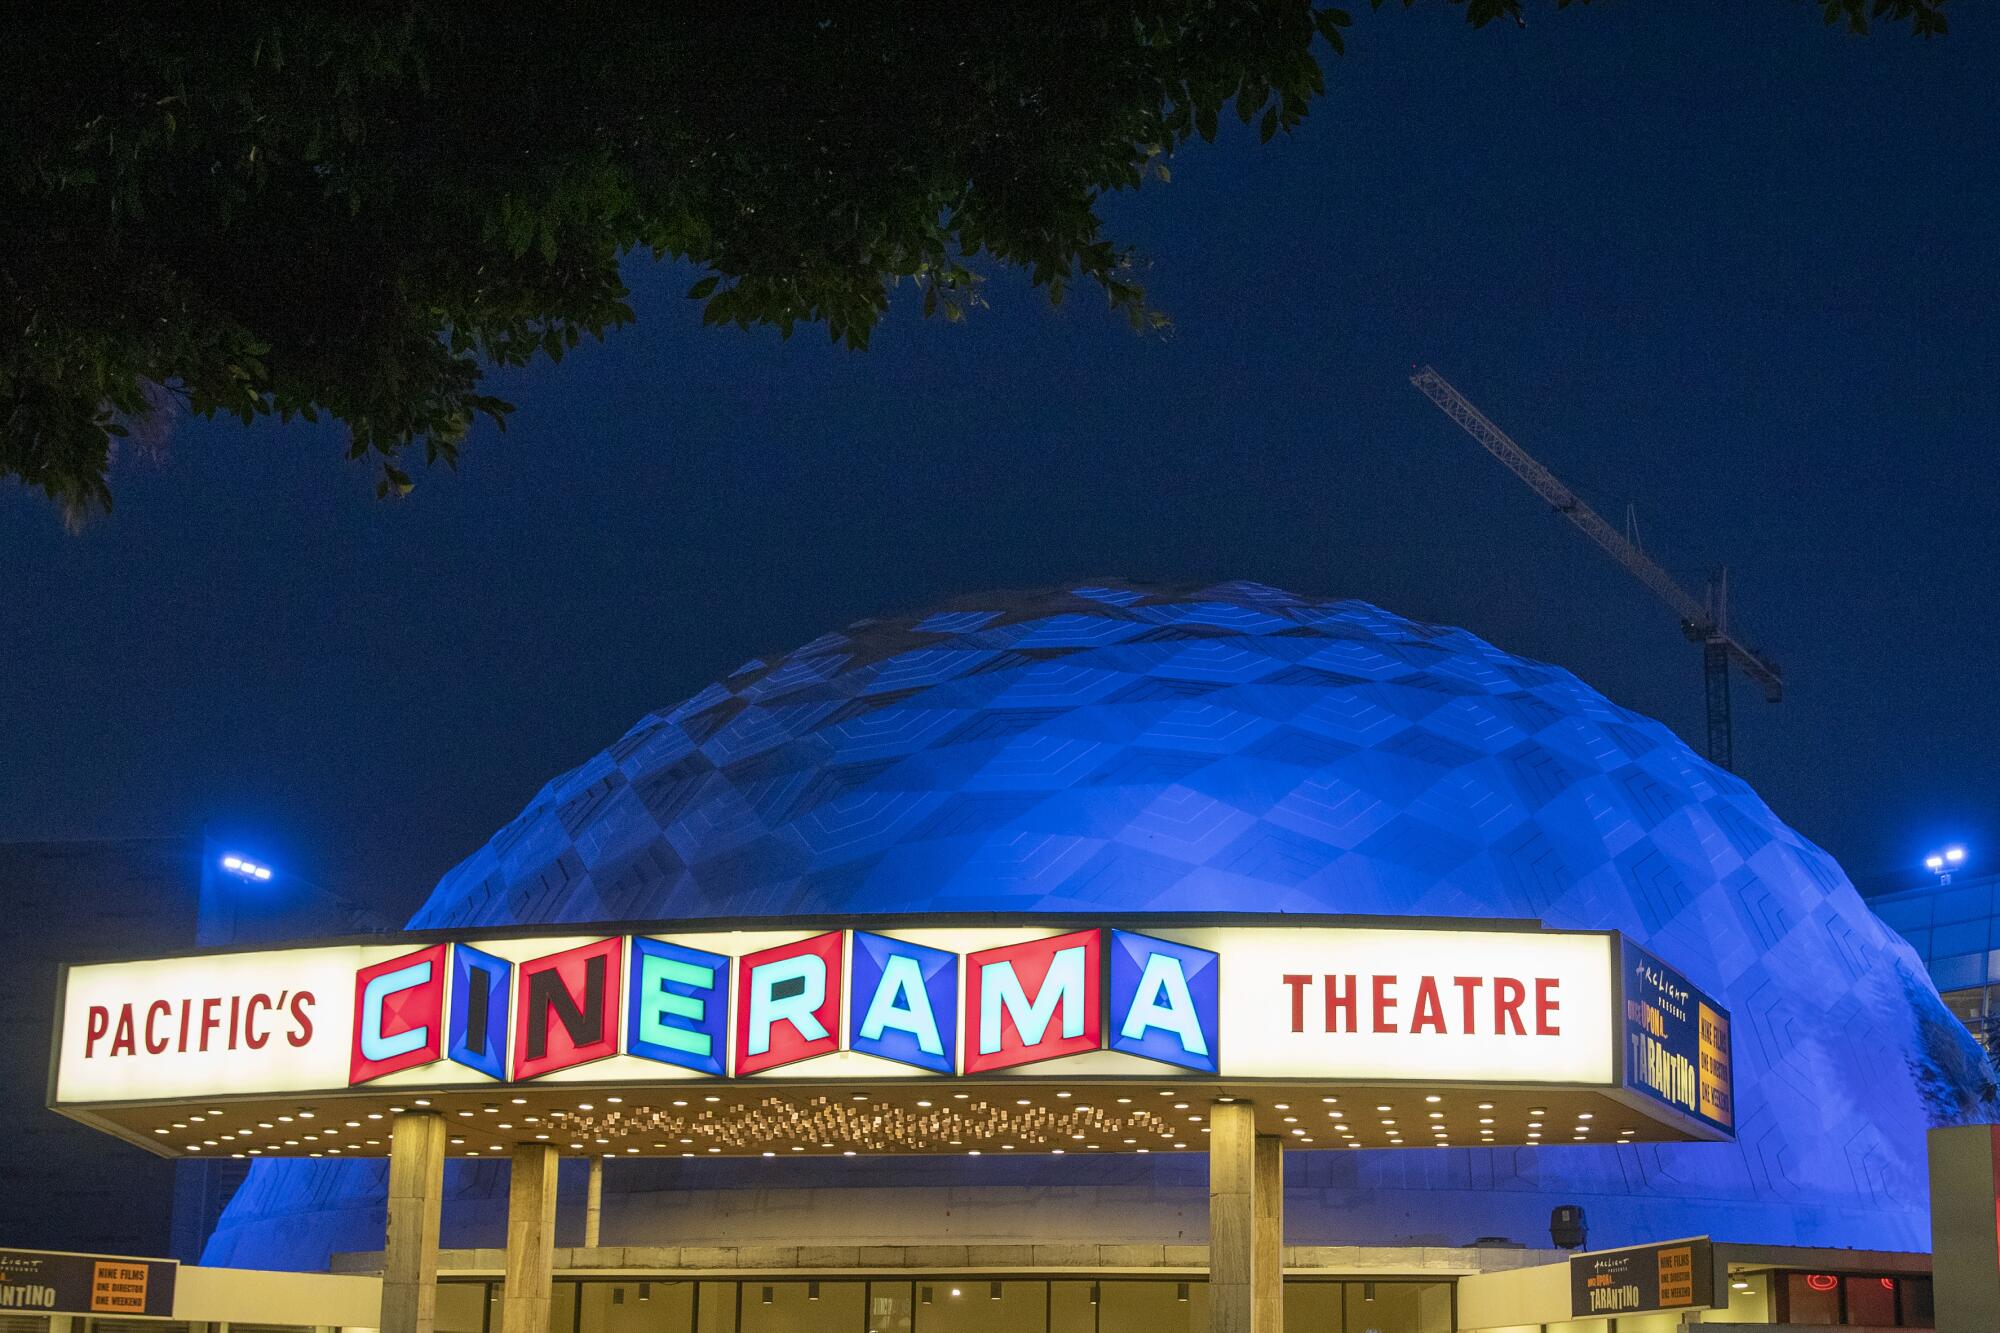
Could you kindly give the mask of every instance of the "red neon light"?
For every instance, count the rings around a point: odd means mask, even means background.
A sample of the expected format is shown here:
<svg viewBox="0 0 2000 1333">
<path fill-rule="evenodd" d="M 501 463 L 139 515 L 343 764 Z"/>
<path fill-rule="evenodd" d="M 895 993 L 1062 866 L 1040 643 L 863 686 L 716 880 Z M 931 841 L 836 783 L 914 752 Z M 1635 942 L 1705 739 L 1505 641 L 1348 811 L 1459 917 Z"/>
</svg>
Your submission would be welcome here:
<svg viewBox="0 0 2000 1333">
<path fill-rule="evenodd" d="M 1805 1278 L 1806 1283 L 1811 1289 L 1822 1292 L 1834 1290 L 1838 1284 L 1838 1280 L 1835 1276 L 1823 1274 L 1808 1274 Z"/>
</svg>

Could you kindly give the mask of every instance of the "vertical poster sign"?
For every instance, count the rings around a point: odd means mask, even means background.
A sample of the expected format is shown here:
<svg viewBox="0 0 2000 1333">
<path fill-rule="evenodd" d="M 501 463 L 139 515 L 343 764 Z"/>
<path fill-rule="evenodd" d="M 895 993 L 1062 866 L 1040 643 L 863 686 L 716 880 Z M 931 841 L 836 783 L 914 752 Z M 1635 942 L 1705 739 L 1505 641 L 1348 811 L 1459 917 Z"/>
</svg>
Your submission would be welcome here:
<svg viewBox="0 0 2000 1333">
<path fill-rule="evenodd" d="M 655 939 L 635 937 L 630 948 L 627 1054 L 716 1076 L 725 1074 L 729 1009 L 730 957 Z"/>
<path fill-rule="evenodd" d="M 514 1079 L 522 1080 L 617 1054 L 621 990 L 620 971 L 623 937 L 613 937 L 518 964 L 516 990 Z"/>
<path fill-rule="evenodd" d="M 446 946 L 440 944 L 360 969 L 356 974 L 354 1035 L 350 1058 L 350 1085 L 356 1085 L 405 1069 L 431 1063 L 441 1058 L 443 1046 Z"/>
<path fill-rule="evenodd" d="M 1728 1014 L 1716 1001 L 1693 987 L 1682 975 L 1628 940 L 1622 942 L 1626 1086 L 1684 1113 L 1725 1134 L 1733 1134 L 1733 1092 Z"/>
<path fill-rule="evenodd" d="M 1697 1073 L 1697 1089 L 1700 1115 L 1709 1122 L 1725 1128 L 1733 1127 L 1733 1090 L 1730 1045 L 1730 1026 L 1728 1016 L 1703 999 L 1697 1006 L 1699 1037 L 1699 1065 Z"/>
<path fill-rule="evenodd" d="M 146 1312 L 150 1282 L 150 1266 L 142 1262 L 113 1259 L 97 1259 L 92 1262 L 91 1308 L 93 1312 L 144 1316 Z"/>
</svg>

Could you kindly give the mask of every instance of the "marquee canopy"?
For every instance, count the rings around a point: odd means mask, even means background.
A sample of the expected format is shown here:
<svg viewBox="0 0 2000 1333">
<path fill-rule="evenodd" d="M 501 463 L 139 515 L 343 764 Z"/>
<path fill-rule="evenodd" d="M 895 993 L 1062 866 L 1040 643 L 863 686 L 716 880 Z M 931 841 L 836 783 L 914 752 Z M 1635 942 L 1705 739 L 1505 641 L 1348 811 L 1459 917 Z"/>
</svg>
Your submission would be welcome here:
<svg viewBox="0 0 2000 1333">
<path fill-rule="evenodd" d="M 586 1154 L 667 1156 L 1200 1151 L 1213 1104 L 1251 1102 L 1261 1131 L 1309 1148 L 1441 1147 L 1721 1139 L 1733 1133 L 1728 1014 L 1670 967 L 1611 932 L 1549 932 L 1532 923 L 1180 915 L 1127 918 L 766 920 L 686 928 L 655 922 L 573 934 L 423 933 L 307 947 L 71 967 L 64 973 L 49 1102 L 54 1109 L 170 1156 L 382 1156 L 391 1115 L 417 1109 L 446 1115 L 454 1155 L 490 1156 L 536 1140 Z"/>
</svg>

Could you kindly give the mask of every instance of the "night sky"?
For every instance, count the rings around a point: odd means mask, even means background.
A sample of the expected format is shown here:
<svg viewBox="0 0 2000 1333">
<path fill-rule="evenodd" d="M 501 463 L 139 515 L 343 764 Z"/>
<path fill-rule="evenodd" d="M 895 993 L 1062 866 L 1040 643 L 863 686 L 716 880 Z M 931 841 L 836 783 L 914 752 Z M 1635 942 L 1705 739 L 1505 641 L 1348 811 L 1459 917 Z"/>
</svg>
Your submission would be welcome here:
<svg viewBox="0 0 2000 1333">
<path fill-rule="evenodd" d="M 1361 13 L 1304 130 L 1261 149 L 1242 127 L 1176 155 L 1172 182 L 1109 201 L 1110 228 L 1151 261 L 1143 280 L 1177 325 L 1171 339 L 1140 338 L 1082 289 L 1059 311 L 1007 274 L 967 324 L 925 323 L 906 297 L 864 354 L 831 347 L 823 336 L 701 330 L 684 267 L 629 267 L 639 323 L 564 360 L 489 381 L 519 405 L 507 434 L 480 429 L 457 472 L 424 472 L 410 500 L 384 505 L 334 429 L 182 422 L 165 463 L 119 466 L 116 514 L 73 536 L 35 495 L 0 491 L 0 840 L 182 833 L 209 822 L 286 869 L 403 912 L 557 773 L 730 668 L 868 614 L 909 611 L 955 593 L 1118 575 L 1157 580 L 1252 579 L 1467 627 L 1509 650 L 1567 666 L 1620 702 L 1700 737 L 1700 659 L 1667 610 L 1453 427 L 1406 383 L 1412 361 L 1430 361 L 1617 524 L 1635 499 L 1648 549 L 1693 586 L 1708 561 L 1730 562 L 1739 630 L 1788 668 L 1791 696 L 1773 709 L 1737 678 L 1737 766 L 1779 812 L 1868 886 L 1920 882 L 1923 852 L 1962 838 L 1978 866 L 2000 867 L 2000 627 L 1992 603 L 2000 546 L 1994 423 L 2000 420 L 2000 17 L 1990 5 L 1952 6 L 1953 35 L 1927 44 L 1889 27 L 1861 40 L 1819 26 L 1815 4 L 1719 2 L 1577 8 L 1472 32 L 1444 5 Z"/>
</svg>

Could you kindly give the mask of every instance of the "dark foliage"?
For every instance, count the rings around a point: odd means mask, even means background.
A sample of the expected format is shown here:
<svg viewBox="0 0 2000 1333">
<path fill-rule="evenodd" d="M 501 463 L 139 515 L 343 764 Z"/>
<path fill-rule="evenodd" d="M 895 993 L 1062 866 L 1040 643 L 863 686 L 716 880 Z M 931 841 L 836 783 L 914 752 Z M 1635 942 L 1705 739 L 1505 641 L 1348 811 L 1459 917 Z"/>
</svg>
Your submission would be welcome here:
<svg viewBox="0 0 2000 1333">
<path fill-rule="evenodd" d="M 1136 187 L 1191 135 L 1211 137 L 1229 109 L 1268 138 L 1299 123 L 1322 84 L 1316 44 L 1338 51 L 1346 13 L 1305 0 L 962 0 L 958 4 L 487 6 L 409 1 L 321 7 L 215 2 L 197 5 L 18 5 L 0 15 L 0 158 L 7 194 L 0 230 L 0 469 L 75 512 L 107 504 L 111 446 L 174 407 L 203 415 L 335 417 L 347 427 L 354 457 L 377 456 L 383 494 L 406 491 L 405 450 L 450 461 L 476 416 L 503 423 L 509 405 L 480 391 L 483 364 L 519 365 L 632 319 L 617 266 L 629 250 L 689 260 L 707 270 L 690 291 L 709 323 L 820 327 L 862 348 L 900 280 L 916 284 L 925 312 L 955 319 L 976 302 L 980 267 L 1020 267 L 1055 299 L 1083 280 L 1144 329 L 1160 322 L 1096 214 L 1103 192 Z M 1942 30 L 1941 0 L 1813 0 L 1832 22 L 1891 16 L 1924 33 Z M 1473 25 L 1522 16 L 1520 0 L 1459 0 Z"/>
</svg>

